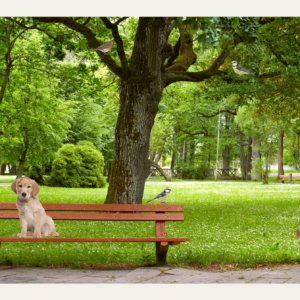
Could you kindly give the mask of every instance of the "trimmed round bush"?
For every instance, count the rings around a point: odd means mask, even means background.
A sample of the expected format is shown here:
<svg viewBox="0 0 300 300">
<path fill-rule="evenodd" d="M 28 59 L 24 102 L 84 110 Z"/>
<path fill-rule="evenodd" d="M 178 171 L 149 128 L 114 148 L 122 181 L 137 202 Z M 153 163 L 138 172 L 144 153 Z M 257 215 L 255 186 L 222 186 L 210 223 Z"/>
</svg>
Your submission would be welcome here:
<svg viewBox="0 0 300 300">
<path fill-rule="evenodd" d="M 103 156 L 90 141 L 79 141 L 76 145 L 70 144 L 66 144 L 57 152 L 56 157 L 53 162 L 50 183 L 54 186 L 72 187 L 74 188 L 83 187 L 98 188 L 106 186 L 106 181 L 103 175 L 104 161 Z"/>
</svg>

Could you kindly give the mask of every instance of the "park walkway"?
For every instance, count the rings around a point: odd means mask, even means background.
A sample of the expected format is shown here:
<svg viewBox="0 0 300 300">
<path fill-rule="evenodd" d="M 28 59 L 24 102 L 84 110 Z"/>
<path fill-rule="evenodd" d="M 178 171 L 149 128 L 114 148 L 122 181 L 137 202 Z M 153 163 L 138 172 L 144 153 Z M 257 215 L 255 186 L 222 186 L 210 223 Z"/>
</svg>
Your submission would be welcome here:
<svg viewBox="0 0 300 300">
<path fill-rule="evenodd" d="M 75 269 L 59 268 L 55 269 L 37 268 L 16 268 L 9 266 L 0 266 L 0 284 L 32 283 L 68 283 L 82 283 L 86 284 L 90 283 L 119 284 L 123 283 L 152 284 L 173 284 L 196 283 L 207 284 L 212 283 L 217 284 L 221 283 L 234 284 L 291 284 L 300 283 L 300 267 L 280 267 L 275 270 L 270 269 L 243 271 L 234 271 L 218 272 L 193 270 L 181 268 L 167 269 L 169 268 L 162 269 L 157 267 L 147 268 L 138 268 L 134 270 L 111 270 Z"/>
</svg>

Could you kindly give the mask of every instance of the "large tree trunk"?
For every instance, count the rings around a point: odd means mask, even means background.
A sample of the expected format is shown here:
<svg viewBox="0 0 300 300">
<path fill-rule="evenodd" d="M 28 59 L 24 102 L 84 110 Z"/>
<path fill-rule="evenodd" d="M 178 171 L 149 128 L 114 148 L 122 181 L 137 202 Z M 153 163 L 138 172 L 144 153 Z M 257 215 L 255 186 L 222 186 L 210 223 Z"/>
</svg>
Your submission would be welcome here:
<svg viewBox="0 0 300 300">
<path fill-rule="evenodd" d="M 119 85 L 120 91 L 120 105 L 115 134 L 115 144 L 110 183 L 105 203 L 126 204 L 142 204 L 145 181 L 150 171 L 150 165 L 148 160 L 149 152 L 149 141 L 151 131 L 165 84 L 163 80 L 163 74 L 161 70 L 163 62 L 163 58 L 161 54 L 164 46 L 172 29 L 172 23 L 170 19 L 160 18 L 141 18 L 137 30 L 133 51 L 129 66 L 129 71 L 126 77 L 121 76 Z"/>
<path fill-rule="evenodd" d="M 278 160 L 278 177 L 277 177 L 279 180 L 280 176 L 280 175 L 284 175 L 283 164 L 283 142 L 284 134 L 283 132 L 279 134 L 279 143 Z"/>
<path fill-rule="evenodd" d="M 253 162 L 254 162 L 261 159 L 261 154 L 259 148 L 261 145 L 261 143 L 257 140 L 258 139 L 254 137 L 252 138 L 253 144 Z M 256 181 L 260 181 L 262 180 L 262 176 L 261 172 L 255 169 L 253 169 L 252 174 L 252 180 Z"/>
</svg>

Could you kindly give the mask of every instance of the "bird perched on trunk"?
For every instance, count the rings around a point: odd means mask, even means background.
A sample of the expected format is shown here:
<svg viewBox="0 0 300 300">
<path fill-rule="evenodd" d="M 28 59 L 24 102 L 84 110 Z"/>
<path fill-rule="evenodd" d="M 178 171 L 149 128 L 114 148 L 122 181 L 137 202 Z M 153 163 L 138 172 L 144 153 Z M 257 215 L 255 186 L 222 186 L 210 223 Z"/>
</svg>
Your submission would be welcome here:
<svg viewBox="0 0 300 300">
<path fill-rule="evenodd" d="M 166 197 L 170 196 L 169 195 L 171 191 L 171 189 L 170 188 L 166 188 L 165 190 L 154 198 L 146 202 L 149 203 L 151 201 L 155 200 L 159 200 L 161 204 L 162 203 L 167 203 L 162 201 L 168 198 Z"/>
<path fill-rule="evenodd" d="M 114 42 L 110 41 L 106 43 L 101 45 L 98 47 L 92 50 L 93 51 L 100 51 L 105 53 L 106 55 L 106 52 L 110 51 L 111 47 L 112 48 L 113 43 Z"/>
<path fill-rule="evenodd" d="M 300 231 L 298 230 L 296 230 L 295 233 L 297 238 L 300 239 Z"/>
<path fill-rule="evenodd" d="M 240 76 L 250 74 L 250 75 L 255 76 L 255 75 L 247 71 L 247 70 L 240 66 L 239 65 L 236 61 L 232 61 L 232 64 L 231 62 L 234 71 Z"/>
</svg>

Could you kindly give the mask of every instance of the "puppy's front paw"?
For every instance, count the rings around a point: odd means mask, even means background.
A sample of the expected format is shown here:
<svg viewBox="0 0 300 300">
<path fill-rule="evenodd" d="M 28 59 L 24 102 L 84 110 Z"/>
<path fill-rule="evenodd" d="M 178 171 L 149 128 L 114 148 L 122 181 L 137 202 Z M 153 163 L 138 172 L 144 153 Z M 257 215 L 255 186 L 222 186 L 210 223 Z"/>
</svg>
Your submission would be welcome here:
<svg viewBox="0 0 300 300">
<path fill-rule="evenodd" d="M 23 234 L 21 233 L 16 235 L 18 236 L 16 237 L 21 238 L 26 238 L 26 234 Z"/>
<path fill-rule="evenodd" d="M 33 236 L 33 238 L 41 238 L 41 233 L 34 233 Z"/>
</svg>

